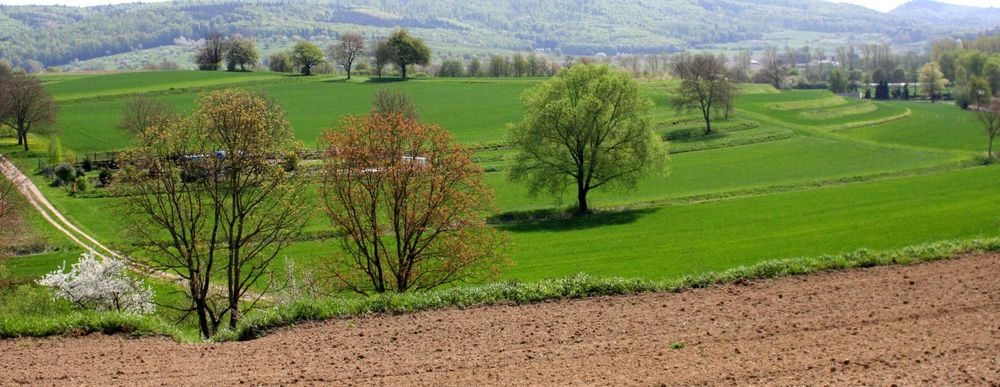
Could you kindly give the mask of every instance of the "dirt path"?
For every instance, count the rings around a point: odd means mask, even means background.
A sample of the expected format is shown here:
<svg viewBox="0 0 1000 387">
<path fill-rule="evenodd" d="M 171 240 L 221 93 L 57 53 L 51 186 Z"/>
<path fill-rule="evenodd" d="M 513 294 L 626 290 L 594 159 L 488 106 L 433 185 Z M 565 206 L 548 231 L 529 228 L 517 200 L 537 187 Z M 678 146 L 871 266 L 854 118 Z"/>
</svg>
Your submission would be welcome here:
<svg viewBox="0 0 1000 387">
<path fill-rule="evenodd" d="M 119 253 L 107 247 L 95 238 L 81 230 L 52 205 L 34 183 L 11 162 L 0 154 L 0 173 L 13 183 L 16 188 L 41 215 L 46 221 L 76 244 L 99 257 L 104 258 L 110 257 L 131 262 L 134 271 L 170 282 L 180 283 L 185 280 L 178 275 L 158 270 L 132 262 Z M 258 293 L 249 292 L 244 294 L 243 298 L 250 301 L 261 300 L 271 301 L 269 295 L 262 295 Z M 212 288 L 223 295 L 227 293 L 225 286 L 216 285 Z"/>
<path fill-rule="evenodd" d="M 186 345 L 163 339 L 129 339 L 97 335 L 75 338 L 0 340 L 0 384 L 86 384 L 201 385 L 211 382 L 223 384 L 449 384 L 672 384 L 807 384 L 998 385 L 1000 378 L 1000 255 L 984 255 L 906 267 L 891 267 L 813 275 L 670 294 L 611 297 L 528 305 L 433 311 L 401 316 L 381 316 L 308 324 L 281 331 L 253 342 Z M 672 343 L 683 343 L 683 348 L 671 349 Z"/>
</svg>

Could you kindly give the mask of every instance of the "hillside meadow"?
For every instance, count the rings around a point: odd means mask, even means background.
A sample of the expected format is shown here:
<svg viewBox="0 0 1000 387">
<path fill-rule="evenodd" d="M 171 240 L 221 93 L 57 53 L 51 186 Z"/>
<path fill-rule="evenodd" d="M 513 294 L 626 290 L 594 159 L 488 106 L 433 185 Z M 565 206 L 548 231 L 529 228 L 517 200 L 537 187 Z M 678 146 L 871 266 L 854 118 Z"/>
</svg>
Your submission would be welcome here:
<svg viewBox="0 0 1000 387">
<path fill-rule="evenodd" d="M 698 136 L 699 122 L 691 115 L 676 113 L 669 104 L 672 82 L 642 82 L 643 89 L 656 105 L 652 113 L 658 134 L 671 139 L 668 168 L 641 181 L 635 191 L 597 190 L 591 197 L 599 212 L 579 219 L 554 215 L 573 202 L 569 191 L 560 198 L 530 195 L 523 186 L 507 182 L 506 169 L 515 153 L 504 146 L 506 127 L 522 117 L 520 94 L 542 80 L 456 79 L 416 79 L 404 82 L 383 82 L 366 78 L 300 77 L 258 73 L 151 72 L 99 75 L 45 77 L 46 87 L 60 103 L 59 127 L 63 147 L 81 159 L 91 152 L 112 151 L 130 146 L 130 136 L 115 127 L 127 97 L 140 91 L 168 101 L 184 113 L 193 109 L 199 91 L 236 86 L 263 93 L 283 106 L 298 140 L 315 150 L 323 131 L 336 126 L 341 115 L 364 114 L 379 88 L 404 91 L 415 101 L 424 121 L 442 125 L 459 142 L 471 146 L 494 145 L 473 155 L 487 170 L 485 180 L 494 191 L 498 209 L 490 220 L 510 235 L 514 246 L 501 279 L 527 281 L 585 273 L 601 277 L 634 277 L 657 280 L 732 268 L 777 258 L 843 253 L 861 248 L 888 249 L 949 239 L 966 239 L 996 236 L 1000 167 L 977 164 L 985 148 L 985 139 L 971 114 L 952 105 L 915 102 L 875 102 L 850 99 L 815 90 L 779 92 L 768 86 L 744 85 L 733 120 L 718 124 L 719 134 Z M 41 175 L 30 176 L 51 202 L 80 228 L 119 250 L 131 250 L 121 235 L 121 219 L 112 215 L 119 200 L 97 192 L 75 197 L 49 185 Z M 308 236 L 283 252 L 301 268 L 322 270 L 324 260 L 339 253 L 338 240 L 321 238 L 332 230 L 319 207 L 315 185 L 308 194 L 317 205 L 306 231 Z M 53 251 L 9 260 L 10 268 L 22 278 L 34 278 L 80 252 L 29 212 L 27 218 Z M 33 153 L 20 153 L 10 137 L 0 137 L 0 153 L 9 154 L 23 171 L 34 171 L 45 157 L 46 137 L 32 137 Z M 158 285 L 161 294 L 169 294 L 169 285 Z"/>
</svg>

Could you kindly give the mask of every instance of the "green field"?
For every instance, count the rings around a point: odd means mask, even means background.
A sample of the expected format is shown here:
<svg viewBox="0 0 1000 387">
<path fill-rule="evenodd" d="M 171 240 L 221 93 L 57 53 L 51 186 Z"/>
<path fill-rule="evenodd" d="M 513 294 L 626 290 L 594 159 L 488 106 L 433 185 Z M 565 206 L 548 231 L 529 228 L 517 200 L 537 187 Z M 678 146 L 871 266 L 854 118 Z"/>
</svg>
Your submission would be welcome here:
<svg viewBox="0 0 1000 387">
<path fill-rule="evenodd" d="M 595 191 L 590 201 L 601 211 L 588 217 L 499 223 L 514 241 L 513 264 L 502 273 L 506 279 L 528 280 L 567 276 L 575 273 L 660 279 L 718 270 L 774 258 L 840 253 L 861 248 L 892 248 L 940 240 L 997 236 L 1000 205 L 999 167 L 975 164 L 987 145 L 972 115 L 948 104 L 859 101 L 835 96 L 820 90 L 778 92 L 768 86 L 748 85 L 739 99 L 734 120 L 718 124 L 719 133 L 707 136 L 695 135 L 673 141 L 667 170 L 644 179 L 634 191 Z M 339 78 L 185 72 L 157 72 L 46 78 L 47 86 L 61 104 L 59 123 L 64 147 L 78 154 L 126 148 L 130 136 L 114 128 L 128 94 L 141 91 L 161 97 L 186 112 L 192 109 L 199 91 L 234 85 L 259 91 L 277 100 L 285 109 L 299 139 L 312 148 L 325 128 L 336 126 L 341 115 L 364 113 L 379 87 L 405 91 L 414 99 L 425 121 L 440 124 L 464 144 L 503 144 L 506 126 L 521 119 L 520 94 L 540 80 L 418 79 L 405 82 L 375 82 L 364 79 L 347 82 Z M 513 150 L 502 148 L 476 152 L 475 159 L 489 170 L 485 180 L 494 189 L 501 217 L 529 210 L 553 211 L 572 205 L 572 195 L 531 197 L 524 187 L 507 182 L 505 169 L 514 156 Z M 102 197 L 72 197 L 33 175 L 43 192 L 70 220 L 108 244 L 125 249 L 121 225 L 112 215 L 118 199 Z M 658 133 L 665 137 L 681 129 L 697 132 L 701 124 L 690 116 L 676 113 L 669 104 L 673 82 L 643 83 L 643 88 L 656 104 L 653 114 Z M 31 222 L 60 251 L 11 259 L 12 268 L 25 277 L 38 276 L 78 252 L 36 219 Z M 336 240 L 309 240 L 294 244 L 284 253 L 306 267 L 337 252 Z M 38 160 L 18 152 L 11 137 L 0 137 L 0 153 L 11 154 L 23 170 L 33 171 Z M 307 230 L 326 231 L 330 227 L 318 209 Z M 33 138 L 37 156 L 44 154 L 44 138 Z"/>
</svg>

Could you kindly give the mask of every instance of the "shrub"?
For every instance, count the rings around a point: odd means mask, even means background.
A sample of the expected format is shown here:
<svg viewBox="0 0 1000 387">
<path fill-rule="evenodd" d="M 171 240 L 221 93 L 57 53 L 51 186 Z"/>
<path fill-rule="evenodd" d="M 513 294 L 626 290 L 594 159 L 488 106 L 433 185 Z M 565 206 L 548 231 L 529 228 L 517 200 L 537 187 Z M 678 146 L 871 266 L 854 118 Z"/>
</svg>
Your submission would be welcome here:
<svg viewBox="0 0 1000 387">
<path fill-rule="evenodd" d="M 54 177 L 54 186 L 62 186 L 75 181 L 77 176 L 77 171 L 72 165 L 63 163 L 56 166 L 53 171 Z"/>
<path fill-rule="evenodd" d="M 76 193 L 82 193 L 86 192 L 90 190 L 90 186 L 89 179 L 85 176 L 81 176 L 83 175 L 77 177 L 74 183 L 74 188 Z"/>
<path fill-rule="evenodd" d="M 59 164 L 63 162 L 64 158 L 61 146 L 60 139 L 57 137 L 52 137 L 48 143 L 48 162 L 52 165 Z"/>
<path fill-rule="evenodd" d="M 96 255 L 88 252 L 83 254 L 80 259 L 69 271 L 65 271 L 65 264 L 58 270 L 48 274 L 38 281 L 39 284 L 55 289 L 55 298 L 66 300 L 85 309 L 101 311 L 116 311 L 134 314 L 151 314 L 155 309 L 153 302 L 153 292 L 151 288 L 142 286 L 142 282 L 131 277 L 128 272 L 128 264 L 124 261 L 112 258 L 97 259 Z"/>
<path fill-rule="evenodd" d="M 113 178 L 113 173 L 108 169 L 102 169 L 99 175 L 99 179 L 101 186 L 106 187 L 110 186 L 112 182 Z"/>
</svg>

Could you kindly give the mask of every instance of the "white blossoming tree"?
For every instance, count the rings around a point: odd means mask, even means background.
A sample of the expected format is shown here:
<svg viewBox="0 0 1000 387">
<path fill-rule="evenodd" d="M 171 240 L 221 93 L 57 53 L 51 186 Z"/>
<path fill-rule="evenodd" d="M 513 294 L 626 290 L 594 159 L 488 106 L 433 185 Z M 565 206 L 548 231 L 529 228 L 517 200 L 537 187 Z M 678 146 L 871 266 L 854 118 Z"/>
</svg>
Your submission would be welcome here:
<svg viewBox="0 0 1000 387">
<path fill-rule="evenodd" d="M 97 259 L 95 254 L 88 252 L 82 255 L 79 261 L 66 271 L 65 262 L 60 269 L 50 273 L 38 280 L 38 284 L 55 289 L 55 297 L 65 299 L 83 308 L 101 311 L 117 311 L 136 314 L 149 314 L 155 311 L 152 288 L 143 286 L 141 281 L 129 276 L 127 262 L 112 258 Z"/>
</svg>

